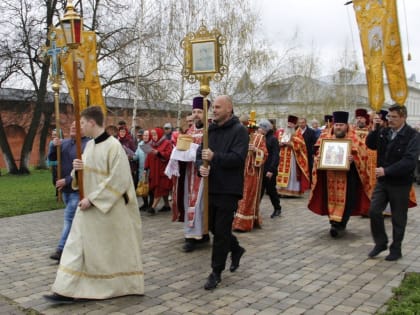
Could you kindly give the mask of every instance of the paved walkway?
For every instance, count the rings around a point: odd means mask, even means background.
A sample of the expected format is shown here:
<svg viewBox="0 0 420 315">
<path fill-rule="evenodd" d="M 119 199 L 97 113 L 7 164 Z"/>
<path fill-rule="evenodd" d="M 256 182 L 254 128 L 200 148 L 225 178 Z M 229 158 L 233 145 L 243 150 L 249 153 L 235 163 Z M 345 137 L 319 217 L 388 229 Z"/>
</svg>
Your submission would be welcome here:
<svg viewBox="0 0 420 315">
<path fill-rule="evenodd" d="M 102 301 L 61 305 L 54 305 L 45 301 L 41 296 L 48 293 L 54 280 L 57 266 L 48 257 L 58 241 L 64 213 L 60 210 L 0 219 L 0 314 L 212 314 L 218 315 L 231 314 L 243 315 L 254 314 L 264 315 L 273 314 L 352 314 L 357 315 L 372 314 L 383 308 L 384 304 L 392 295 L 392 288 L 398 286 L 405 273 L 411 271 L 420 272 L 420 207 L 409 210 L 409 221 L 403 246 L 403 258 L 396 262 L 384 262 L 385 252 L 376 259 L 367 259 L 367 254 L 373 245 L 369 230 L 369 220 L 356 217 L 350 219 L 347 232 L 341 239 L 332 239 L 329 235 L 329 226 L 327 218 L 316 215 L 306 209 L 307 197 L 296 199 L 282 199 L 283 213 L 280 218 L 270 219 L 271 209 L 267 197 L 263 198 L 262 209 L 264 223 L 263 228 L 249 233 L 238 234 L 239 241 L 247 250 L 236 273 L 225 271 L 222 276 L 222 282 L 216 290 L 209 292 L 202 288 L 210 269 L 210 247 L 206 246 L 192 253 L 182 253 L 182 227 L 180 223 L 170 222 L 170 213 L 161 213 L 152 217 L 143 215 L 144 245 L 145 295 L 124 297 Z M 416 186 L 417 196 L 420 196 L 420 186 Z M 390 232 L 390 219 L 386 228 Z"/>
</svg>

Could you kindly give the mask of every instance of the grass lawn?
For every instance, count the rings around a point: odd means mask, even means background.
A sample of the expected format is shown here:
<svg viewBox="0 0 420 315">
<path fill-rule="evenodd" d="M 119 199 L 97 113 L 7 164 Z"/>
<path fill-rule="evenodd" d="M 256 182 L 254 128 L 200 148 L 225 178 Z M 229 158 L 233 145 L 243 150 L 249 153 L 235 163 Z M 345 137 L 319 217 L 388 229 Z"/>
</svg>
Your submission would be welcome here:
<svg viewBox="0 0 420 315">
<path fill-rule="evenodd" d="M 40 170 L 32 169 L 30 175 L 16 176 L 6 174 L 6 171 L 2 169 L 0 179 L 0 218 L 5 217 L 25 214 L 56 209 L 64 208 L 63 203 L 56 201 L 55 193 L 55 189 L 52 184 L 51 173 L 49 170 Z"/>
<path fill-rule="evenodd" d="M 387 302 L 387 308 L 386 312 L 377 314 L 390 315 L 415 315 L 420 314 L 420 273 L 406 273 L 404 278 L 402 282 L 399 287 L 393 289 L 394 296 Z"/>
</svg>

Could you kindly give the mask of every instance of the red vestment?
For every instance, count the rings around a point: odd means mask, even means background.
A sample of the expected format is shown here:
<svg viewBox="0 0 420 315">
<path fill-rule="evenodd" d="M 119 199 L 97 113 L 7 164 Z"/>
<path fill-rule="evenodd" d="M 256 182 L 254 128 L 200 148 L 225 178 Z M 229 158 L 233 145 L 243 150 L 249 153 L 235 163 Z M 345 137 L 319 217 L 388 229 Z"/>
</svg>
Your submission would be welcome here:
<svg viewBox="0 0 420 315">
<path fill-rule="evenodd" d="M 250 144 L 252 144 L 256 147 L 256 151 L 249 151 L 245 162 L 244 183 L 243 198 L 239 201 L 238 206 L 232 226 L 233 230 L 247 231 L 251 231 L 253 227 L 260 227 L 262 223 L 261 217 L 259 211 L 262 179 L 265 159 L 266 161 L 268 154 L 264 135 L 255 133 L 250 136 Z"/>
</svg>

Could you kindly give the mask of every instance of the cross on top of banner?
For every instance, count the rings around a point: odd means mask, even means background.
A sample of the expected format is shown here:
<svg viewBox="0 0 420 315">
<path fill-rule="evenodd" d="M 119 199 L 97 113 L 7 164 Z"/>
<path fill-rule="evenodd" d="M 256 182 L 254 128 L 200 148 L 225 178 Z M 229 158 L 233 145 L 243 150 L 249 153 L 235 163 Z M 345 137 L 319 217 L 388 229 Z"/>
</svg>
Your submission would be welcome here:
<svg viewBox="0 0 420 315">
<path fill-rule="evenodd" d="M 58 55 L 63 52 L 63 53 L 67 51 L 67 47 L 57 47 L 56 40 L 56 34 L 53 30 L 50 35 L 50 43 L 51 41 L 50 47 L 47 51 L 47 55 L 51 57 L 51 72 L 53 77 L 59 75 L 59 64 Z"/>
</svg>

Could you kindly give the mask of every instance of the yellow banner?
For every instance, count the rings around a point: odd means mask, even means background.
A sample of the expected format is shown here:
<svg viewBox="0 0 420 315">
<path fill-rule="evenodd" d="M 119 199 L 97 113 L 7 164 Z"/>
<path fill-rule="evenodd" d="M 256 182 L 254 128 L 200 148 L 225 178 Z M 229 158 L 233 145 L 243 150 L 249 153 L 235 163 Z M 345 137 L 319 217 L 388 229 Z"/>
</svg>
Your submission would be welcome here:
<svg viewBox="0 0 420 315">
<path fill-rule="evenodd" d="M 370 105 L 376 112 L 381 109 L 384 102 L 383 70 L 386 69 L 390 92 L 392 99 L 399 104 L 403 105 L 407 96 L 407 85 L 402 57 L 397 15 L 396 6 L 396 0 L 353 0 L 354 8 L 359 29 L 367 80 Z"/>
<path fill-rule="evenodd" d="M 408 94 L 408 89 L 403 59 L 400 36 L 398 21 L 397 7 L 396 0 L 388 0 L 386 27 L 385 51 L 384 60 L 386 72 L 388 80 L 391 97 L 395 102 L 401 105 L 404 105 Z"/>
<path fill-rule="evenodd" d="M 77 69 L 78 84 L 79 106 L 80 110 L 82 110 L 88 106 L 93 105 L 98 105 L 102 107 L 104 114 L 106 114 L 106 107 L 101 87 L 97 66 L 96 43 L 96 34 L 92 31 L 83 31 L 83 40 L 81 45 L 76 49 L 74 54 L 75 58 L 75 62 Z M 71 53 L 68 53 L 60 58 L 65 80 L 71 97 L 74 101 L 73 72 L 73 61 Z M 57 34 L 57 46 L 61 47 L 65 46 L 64 37 L 61 28 L 56 28 L 55 30 Z"/>
</svg>

